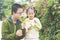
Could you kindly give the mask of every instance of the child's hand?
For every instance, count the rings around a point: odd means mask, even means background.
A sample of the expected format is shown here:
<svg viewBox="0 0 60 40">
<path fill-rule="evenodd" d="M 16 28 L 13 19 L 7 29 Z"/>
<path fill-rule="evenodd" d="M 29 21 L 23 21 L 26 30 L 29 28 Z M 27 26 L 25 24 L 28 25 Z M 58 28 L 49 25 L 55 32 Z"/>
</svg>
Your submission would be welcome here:
<svg viewBox="0 0 60 40">
<path fill-rule="evenodd" d="M 31 26 L 30 28 L 27 29 L 30 30 L 31 30 Z"/>
<path fill-rule="evenodd" d="M 26 26 L 26 23 L 22 23 L 22 28 L 23 30 Z"/>
<path fill-rule="evenodd" d="M 34 20 L 35 23 L 38 23 L 36 22 L 38 21 Z"/>
</svg>

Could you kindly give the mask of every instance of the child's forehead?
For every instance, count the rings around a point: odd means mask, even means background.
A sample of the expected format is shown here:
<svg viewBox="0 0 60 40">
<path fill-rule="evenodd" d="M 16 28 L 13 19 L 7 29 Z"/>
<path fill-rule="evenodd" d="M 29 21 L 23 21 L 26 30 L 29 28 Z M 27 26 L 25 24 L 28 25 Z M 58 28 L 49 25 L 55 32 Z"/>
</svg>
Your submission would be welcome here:
<svg viewBox="0 0 60 40">
<path fill-rule="evenodd" d="M 29 13 L 33 13 L 35 11 L 31 9 L 28 10 Z"/>
<path fill-rule="evenodd" d="M 28 9 L 28 11 L 34 11 L 34 9 Z"/>
</svg>

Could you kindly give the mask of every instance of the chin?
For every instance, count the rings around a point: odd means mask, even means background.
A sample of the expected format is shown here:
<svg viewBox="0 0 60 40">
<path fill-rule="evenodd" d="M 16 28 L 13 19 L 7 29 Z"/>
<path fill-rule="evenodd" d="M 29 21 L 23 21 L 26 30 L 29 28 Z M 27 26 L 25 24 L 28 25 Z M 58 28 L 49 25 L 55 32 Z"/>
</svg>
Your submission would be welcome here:
<svg viewBox="0 0 60 40">
<path fill-rule="evenodd" d="M 29 18 L 31 20 L 34 18 Z"/>
</svg>

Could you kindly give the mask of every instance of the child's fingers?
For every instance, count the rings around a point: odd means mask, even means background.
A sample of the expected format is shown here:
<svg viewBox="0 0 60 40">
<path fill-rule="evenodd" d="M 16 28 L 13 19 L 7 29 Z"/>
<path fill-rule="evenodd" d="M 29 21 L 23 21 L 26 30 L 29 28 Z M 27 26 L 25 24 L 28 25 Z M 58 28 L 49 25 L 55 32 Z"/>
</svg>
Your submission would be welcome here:
<svg viewBox="0 0 60 40">
<path fill-rule="evenodd" d="M 35 23 L 38 23 L 36 22 L 38 21 L 34 20 Z"/>
<path fill-rule="evenodd" d="M 22 23 L 22 28 L 25 28 L 26 27 L 26 23 Z"/>
<path fill-rule="evenodd" d="M 28 28 L 28 30 L 31 30 L 31 28 Z"/>
</svg>

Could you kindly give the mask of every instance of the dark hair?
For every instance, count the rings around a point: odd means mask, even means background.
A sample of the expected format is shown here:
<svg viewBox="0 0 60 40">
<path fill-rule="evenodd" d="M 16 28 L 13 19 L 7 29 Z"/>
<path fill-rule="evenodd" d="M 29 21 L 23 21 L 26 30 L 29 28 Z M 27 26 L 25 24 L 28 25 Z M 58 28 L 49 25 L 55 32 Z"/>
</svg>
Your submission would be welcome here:
<svg viewBox="0 0 60 40">
<path fill-rule="evenodd" d="M 35 10 L 34 11 L 34 13 L 37 13 L 37 9 L 36 11 L 34 7 L 29 7 L 26 11 L 27 14 L 29 9 Z"/>
<path fill-rule="evenodd" d="M 12 5 L 12 15 L 14 11 L 16 13 L 18 8 L 23 8 L 22 5 L 16 4 L 16 3 Z"/>
</svg>

